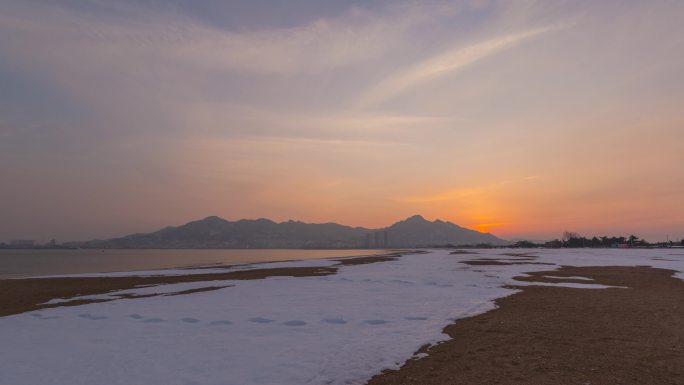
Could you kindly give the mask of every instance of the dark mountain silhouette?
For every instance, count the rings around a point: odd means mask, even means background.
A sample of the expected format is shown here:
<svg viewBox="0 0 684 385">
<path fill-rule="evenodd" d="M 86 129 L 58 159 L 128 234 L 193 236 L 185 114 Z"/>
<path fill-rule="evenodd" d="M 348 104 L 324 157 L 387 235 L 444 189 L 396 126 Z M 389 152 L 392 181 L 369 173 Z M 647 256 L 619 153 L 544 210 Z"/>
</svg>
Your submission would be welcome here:
<svg viewBox="0 0 684 385">
<path fill-rule="evenodd" d="M 496 237 L 492 234 L 479 232 L 461 227 L 453 223 L 437 220 L 430 222 L 419 215 L 415 215 L 404 220 L 396 223 L 387 228 L 388 236 L 388 243 L 393 247 L 417 247 L 441 245 L 463 245 L 468 244 L 475 245 L 479 244 L 502 245 L 508 244 L 508 242 Z"/>
<path fill-rule="evenodd" d="M 216 216 L 212 216 L 175 227 L 167 227 L 155 232 L 135 234 L 117 238 L 84 242 L 78 246 L 86 248 L 348 248 L 371 247 L 425 247 L 450 244 L 454 245 L 487 243 L 494 246 L 508 243 L 494 236 L 463 228 L 451 223 L 438 220 L 431 222 L 420 216 L 414 216 L 383 229 L 372 229 L 346 226 L 333 223 L 313 224 L 290 220 L 286 222 L 277 223 L 268 219 L 228 221 Z"/>
</svg>

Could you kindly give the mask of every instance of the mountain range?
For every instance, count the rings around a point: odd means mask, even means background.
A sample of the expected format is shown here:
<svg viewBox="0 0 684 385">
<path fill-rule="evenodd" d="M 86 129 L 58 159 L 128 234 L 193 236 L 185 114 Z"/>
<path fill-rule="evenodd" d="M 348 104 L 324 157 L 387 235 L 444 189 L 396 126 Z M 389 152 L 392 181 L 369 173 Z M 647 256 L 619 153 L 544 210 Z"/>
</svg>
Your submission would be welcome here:
<svg viewBox="0 0 684 385">
<path fill-rule="evenodd" d="M 151 233 L 139 233 L 117 238 L 83 242 L 78 245 L 84 248 L 388 248 L 402 248 L 453 245 L 474 245 L 479 244 L 504 245 L 509 243 L 489 233 L 483 233 L 461 227 L 453 223 L 439 220 L 429 221 L 418 214 L 385 228 L 375 229 L 347 226 L 334 223 L 314 224 L 291 220 L 279 223 L 266 219 L 228 221 L 215 215 L 174 227 L 167 227 Z"/>
</svg>

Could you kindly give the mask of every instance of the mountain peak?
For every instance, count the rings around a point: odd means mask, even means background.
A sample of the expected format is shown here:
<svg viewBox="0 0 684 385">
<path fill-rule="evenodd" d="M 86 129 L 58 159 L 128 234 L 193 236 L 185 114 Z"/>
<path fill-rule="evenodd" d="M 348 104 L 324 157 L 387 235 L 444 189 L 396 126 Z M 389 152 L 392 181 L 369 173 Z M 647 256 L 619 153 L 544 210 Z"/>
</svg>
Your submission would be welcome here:
<svg viewBox="0 0 684 385">
<path fill-rule="evenodd" d="M 216 215 L 211 215 L 205 218 L 201 220 L 205 221 L 214 221 L 218 220 L 223 221 L 224 219 Z"/>
<path fill-rule="evenodd" d="M 198 221 L 201 222 L 222 222 L 226 221 L 226 220 L 218 216 L 212 215 L 214 216 L 209 216 Z"/>
<path fill-rule="evenodd" d="M 406 219 L 405 221 L 410 222 L 424 222 L 428 221 L 422 216 L 417 214 Z"/>
</svg>

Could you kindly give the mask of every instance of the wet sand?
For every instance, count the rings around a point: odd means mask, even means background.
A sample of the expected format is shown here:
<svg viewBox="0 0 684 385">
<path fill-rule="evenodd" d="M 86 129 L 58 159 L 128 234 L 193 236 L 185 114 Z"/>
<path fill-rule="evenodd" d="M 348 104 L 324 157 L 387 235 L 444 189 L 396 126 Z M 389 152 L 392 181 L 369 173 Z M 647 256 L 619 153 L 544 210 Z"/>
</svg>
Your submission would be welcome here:
<svg viewBox="0 0 684 385">
<path fill-rule="evenodd" d="M 388 371 L 373 378 L 368 385 L 527 384 L 684 384 L 684 282 L 672 276 L 673 271 L 646 267 L 564 267 L 559 270 L 532 273 L 527 277 L 519 277 L 519 281 L 556 283 L 561 282 L 592 283 L 629 288 L 588 289 L 536 286 L 522 286 L 519 293 L 497 300 L 498 309 L 473 317 L 459 320 L 443 329 L 452 339 L 428 349 L 424 347 L 421 352 L 429 353 L 427 357 L 409 361 L 398 371 Z M 595 280 L 545 278 L 544 276 L 587 277 Z"/>
<path fill-rule="evenodd" d="M 499 259 L 478 259 L 474 260 L 462 261 L 462 263 L 474 266 L 493 266 L 500 265 L 498 266 L 513 265 L 549 265 L 553 266 L 555 264 L 551 263 L 537 262 L 531 262 L 534 260 L 521 260 Z"/>
<path fill-rule="evenodd" d="M 529 253 L 504 253 L 498 258 L 489 258 L 485 257 L 459 261 L 461 263 L 473 266 L 494 266 L 517 265 L 554 265 L 553 263 L 535 262 L 534 261 L 539 258 Z M 449 254 L 470 254 L 468 253 L 453 252 Z"/>
<path fill-rule="evenodd" d="M 312 267 L 268 268 L 215 273 L 169 276 L 90 277 L 40 278 L 0 280 L 0 316 L 4 316 L 53 307 L 66 306 L 74 306 L 90 303 L 110 301 L 125 298 L 143 298 L 157 295 L 121 295 L 117 298 L 97 300 L 74 300 L 53 304 L 44 304 L 53 299 L 66 299 L 79 296 L 101 294 L 143 286 L 190 282 L 262 279 L 277 276 L 306 277 L 331 275 L 336 273 L 340 266 L 346 266 L 389 261 L 399 257 L 401 253 L 393 253 L 374 256 L 366 256 L 337 259 L 338 264 L 328 267 Z M 226 287 L 218 285 L 200 289 L 196 289 L 170 294 L 171 295 L 180 295 L 219 289 Z"/>
</svg>

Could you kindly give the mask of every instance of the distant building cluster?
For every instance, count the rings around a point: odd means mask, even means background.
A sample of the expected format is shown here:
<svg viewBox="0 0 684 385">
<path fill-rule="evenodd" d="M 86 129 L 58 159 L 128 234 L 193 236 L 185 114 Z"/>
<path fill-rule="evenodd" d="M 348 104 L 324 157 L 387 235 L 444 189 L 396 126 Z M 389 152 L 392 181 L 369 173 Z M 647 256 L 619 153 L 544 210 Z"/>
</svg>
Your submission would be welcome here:
<svg viewBox="0 0 684 385">
<path fill-rule="evenodd" d="M 39 249 L 62 248 L 72 248 L 70 246 L 58 243 L 56 239 L 52 239 L 48 241 L 38 241 L 31 239 L 13 239 L 8 241 L 8 243 L 0 242 L 0 249 Z"/>
<path fill-rule="evenodd" d="M 34 244 L 36 244 L 34 240 L 22 239 L 13 239 L 15 240 L 10 240 L 10 244 L 11 246 L 24 247 L 31 247 L 36 245 Z"/>
<path fill-rule="evenodd" d="M 388 230 L 384 230 L 380 231 L 376 231 L 366 235 L 365 246 L 367 248 L 385 248 L 389 247 L 389 234 Z"/>
</svg>

